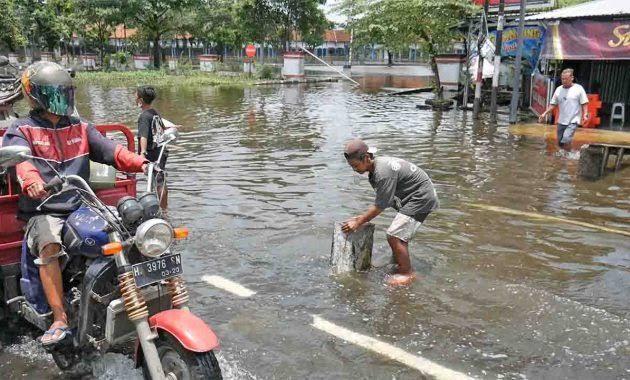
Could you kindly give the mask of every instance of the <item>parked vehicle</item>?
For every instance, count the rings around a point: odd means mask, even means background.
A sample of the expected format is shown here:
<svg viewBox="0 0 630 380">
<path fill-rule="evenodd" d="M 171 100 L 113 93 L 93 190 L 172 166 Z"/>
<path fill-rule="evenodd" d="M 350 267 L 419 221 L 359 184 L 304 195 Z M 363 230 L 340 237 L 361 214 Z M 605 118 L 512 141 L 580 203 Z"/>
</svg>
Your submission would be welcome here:
<svg viewBox="0 0 630 380">
<path fill-rule="evenodd" d="M 13 73 L 8 73 L 0 75 L 0 128 L 3 124 L 2 121 L 11 119 L 17 116 L 13 110 L 13 104 L 22 98 L 22 93 L 20 87 L 20 80 L 18 76 L 14 74 L 17 69 L 12 68 Z M 8 58 L 0 55 L 0 67 L 4 67 L 9 66 Z"/>
<path fill-rule="evenodd" d="M 60 369 L 73 372 L 81 371 L 86 360 L 106 352 L 134 352 L 136 362 L 148 379 L 221 379 L 221 371 L 214 352 L 218 347 L 218 338 L 209 326 L 188 310 L 189 295 L 182 277 L 182 254 L 176 250 L 176 241 L 185 239 L 188 235 L 187 229 L 174 227 L 163 217 L 155 191 L 156 177 L 166 175 L 153 164 L 149 164 L 146 193 L 136 197 L 136 177 L 130 174 L 115 177 L 110 186 L 100 185 L 96 192 L 79 176 L 58 174 L 45 188 L 51 195 L 42 204 L 62 193 L 75 192 L 82 200 L 82 206 L 67 218 L 62 234 L 63 246 L 69 258 L 62 266 L 65 305 L 71 334 L 64 340 L 47 348 Z M 20 190 L 11 167 L 26 160 L 37 160 L 26 147 L 0 147 L 0 300 L 0 321 L 10 319 L 19 323 L 29 323 L 44 332 L 52 322 L 52 316 L 44 294 L 38 270 L 23 238 L 24 223 L 16 218 Z M 126 137 L 128 149 L 134 151 L 134 135 L 123 125 L 101 125 L 96 128 L 102 133 L 120 132 Z M 165 130 L 165 147 L 177 139 L 177 129 Z M 4 131 L 0 129 L 0 140 Z"/>
</svg>

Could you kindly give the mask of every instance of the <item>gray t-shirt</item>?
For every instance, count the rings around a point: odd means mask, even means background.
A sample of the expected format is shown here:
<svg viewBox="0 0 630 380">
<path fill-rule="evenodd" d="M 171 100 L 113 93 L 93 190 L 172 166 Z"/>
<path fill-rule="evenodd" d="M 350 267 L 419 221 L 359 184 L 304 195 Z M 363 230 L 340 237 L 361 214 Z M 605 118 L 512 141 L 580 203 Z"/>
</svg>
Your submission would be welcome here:
<svg viewBox="0 0 630 380">
<path fill-rule="evenodd" d="M 557 124 L 568 125 L 573 123 L 580 124 L 582 116 L 582 112 L 581 105 L 588 103 L 588 98 L 583 87 L 580 85 L 574 83 L 571 87 L 567 88 L 561 86 L 556 89 L 550 102 L 553 105 L 557 105 L 559 109 L 559 114 Z"/>
<path fill-rule="evenodd" d="M 369 182 L 376 192 L 375 206 L 383 210 L 389 207 L 393 207 L 401 213 L 419 220 L 423 220 L 422 215 L 434 211 L 440 206 L 435 189 L 428 175 L 421 169 L 415 165 L 404 160 L 392 157 L 375 157 L 375 171 L 369 175 Z"/>
</svg>

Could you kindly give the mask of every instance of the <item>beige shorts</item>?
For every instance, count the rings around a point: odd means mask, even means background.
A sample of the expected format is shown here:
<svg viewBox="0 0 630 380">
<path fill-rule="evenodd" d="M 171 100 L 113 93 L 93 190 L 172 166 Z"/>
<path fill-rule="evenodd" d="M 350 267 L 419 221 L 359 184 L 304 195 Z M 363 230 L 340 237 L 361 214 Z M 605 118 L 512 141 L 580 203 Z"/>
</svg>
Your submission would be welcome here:
<svg viewBox="0 0 630 380">
<path fill-rule="evenodd" d="M 63 218 L 56 217 L 48 215 L 39 215 L 29 219 L 26 228 L 26 233 L 27 245 L 32 255 L 38 257 L 40 252 L 49 244 L 62 244 L 61 234 L 65 221 Z"/>
<path fill-rule="evenodd" d="M 397 213 L 390 226 L 386 231 L 387 235 L 393 236 L 405 242 L 410 241 L 421 226 L 423 224 L 412 217 L 399 213 Z"/>
</svg>

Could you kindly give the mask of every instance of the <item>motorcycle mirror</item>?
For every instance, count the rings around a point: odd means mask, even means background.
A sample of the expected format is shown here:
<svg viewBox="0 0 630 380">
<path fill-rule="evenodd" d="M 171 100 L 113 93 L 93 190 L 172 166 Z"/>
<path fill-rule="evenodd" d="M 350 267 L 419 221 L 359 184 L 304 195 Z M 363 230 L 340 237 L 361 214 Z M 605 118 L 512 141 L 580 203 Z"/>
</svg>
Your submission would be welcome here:
<svg viewBox="0 0 630 380">
<path fill-rule="evenodd" d="M 164 141 L 171 142 L 177 139 L 179 134 L 177 128 L 173 127 L 166 129 L 163 134 L 163 137 Z"/>
<path fill-rule="evenodd" d="M 9 64 L 9 60 L 6 56 L 0 55 L 0 67 L 5 66 L 7 66 Z"/>
<path fill-rule="evenodd" d="M 7 167 L 14 166 L 29 159 L 31 152 L 28 147 L 20 146 L 9 146 L 0 148 L 0 166 Z"/>
</svg>

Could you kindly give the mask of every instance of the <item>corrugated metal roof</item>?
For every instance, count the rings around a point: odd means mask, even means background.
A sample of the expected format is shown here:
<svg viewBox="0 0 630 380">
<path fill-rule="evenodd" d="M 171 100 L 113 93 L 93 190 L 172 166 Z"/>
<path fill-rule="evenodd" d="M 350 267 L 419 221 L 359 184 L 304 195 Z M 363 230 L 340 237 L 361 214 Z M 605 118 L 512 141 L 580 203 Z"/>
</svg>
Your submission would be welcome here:
<svg viewBox="0 0 630 380">
<path fill-rule="evenodd" d="M 559 19 L 578 18 L 591 17 L 614 16 L 630 16 L 630 0 L 596 0 L 572 6 L 558 9 L 553 11 L 541 13 L 536 15 L 526 17 L 526 20 L 544 20 Z"/>
</svg>

